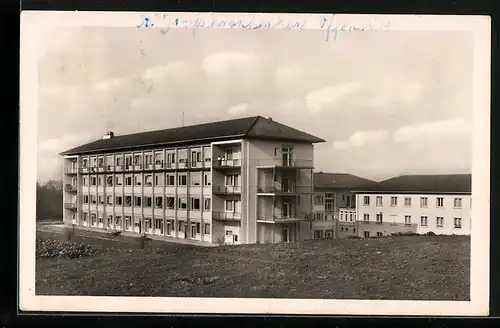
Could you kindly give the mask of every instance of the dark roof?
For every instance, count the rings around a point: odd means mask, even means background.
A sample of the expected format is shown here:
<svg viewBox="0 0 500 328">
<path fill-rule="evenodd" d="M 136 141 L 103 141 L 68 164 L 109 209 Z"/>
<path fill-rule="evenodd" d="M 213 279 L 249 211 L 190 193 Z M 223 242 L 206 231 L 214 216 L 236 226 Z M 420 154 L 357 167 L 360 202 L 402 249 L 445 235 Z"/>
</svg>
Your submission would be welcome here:
<svg viewBox="0 0 500 328">
<path fill-rule="evenodd" d="M 345 173 L 332 173 L 314 172 L 314 188 L 319 189 L 348 189 L 353 191 L 362 188 L 369 186 L 377 183 L 374 181 L 357 176 Z"/>
<path fill-rule="evenodd" d="M 276 122 L 270 119 L 259 116 L 241 118 L 167 129 L 117 136 L 107 139 L 100 139 L 65 151 L 60 155 L 70 155 L 95 152 L 118 149 L 136 148 L 150 146 L 157 146 L 171 144 L 179 144 L 183 143 L 229 139 L 230 138 L 239 138 L 289 141 L 314 143 L 325 142 L 325 140 Z"/>
<path fill-rule="evenodd" d="M 438 194 L 444 193 L 471 194 L 471 174 L 449 174 L 445 175 L 431 174 L 426 175 L 403 175 L 388 179 L 372 185 L 368 188 L 364 188 L 361 192 L 380 193 L 419 193 Z"/>
</svg>

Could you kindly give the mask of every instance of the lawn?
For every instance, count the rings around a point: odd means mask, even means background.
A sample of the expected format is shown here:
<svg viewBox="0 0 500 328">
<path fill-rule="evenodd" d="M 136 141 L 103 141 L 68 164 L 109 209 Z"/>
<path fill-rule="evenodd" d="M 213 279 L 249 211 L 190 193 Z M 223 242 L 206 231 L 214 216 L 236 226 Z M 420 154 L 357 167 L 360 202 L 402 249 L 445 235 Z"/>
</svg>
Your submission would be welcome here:
<svg viewBox="0 0 500 328">
<path fill-rule="evenodd" d="M 262 244 L 205 248 L 150 240 L 143 251 L 133 238 L 118 237 L 114 240 L 97 239 L 101 236 L 110 238 L 107 234 L 94 234 L 90 236 L 74 235 L 72 242 L 92 244 L 99 248 L 99 254 L 75 259 L 63 258 L 37 258 L 36 269 L 36 293 L 47 295 L 130 296 L 197 297 L 317 298 L 330 299 L 455 300 L 469 300 L 470 281 L 470 236 L 405 236 L 365 239 L 321 240 L 290 244 Z M 38 237 L 44 239 L 64 239 L 63 235 L 52 232 L 38 232 Z"/>
</svg>

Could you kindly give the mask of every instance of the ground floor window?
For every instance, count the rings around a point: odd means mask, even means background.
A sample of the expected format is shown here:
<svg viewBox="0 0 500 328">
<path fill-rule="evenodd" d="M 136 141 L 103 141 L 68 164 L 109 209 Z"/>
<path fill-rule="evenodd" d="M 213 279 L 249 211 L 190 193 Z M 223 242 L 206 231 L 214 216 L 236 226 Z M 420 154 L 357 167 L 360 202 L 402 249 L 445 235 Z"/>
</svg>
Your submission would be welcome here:
<svg viewBox="0 0 500 328">
<path fill-rule="evenodd" d="M 364 237 L 370 237 L 370 235 L 369 231 L 364 231 Z"/>
<path fill-rule="evenodd" d="M 113 217 L 112 215 L 108 215 L 107 220 L 107 227 L 110 228 L 112 227 L 113 223 Z"/>
<path fill-rule="evenodd" d="M 325 233 L 326 238 L 331 238 L 329 239 L 333 238 L 333 229 L 328 229 L 330 230 L 326 230 Z"/>
<path fill-rule="evenodd" d="M 323 230 L 315 230 L 314 233 L 314 238 L 317 239 L 322 239 L 323 237 Z"/>
<path fill-rule="evenodd" d="M 204 223 L 204 234 L 210 234 L 210 224 L 206 223 L 205 225 Z"/>
<path fill-rule="evenodd" d="M 382 237 L 383 236 L 382 232 L 377 232 L 377 237 Z"/>
<path fill-rule="evenodd" d="M 120 216 L 116 216 L 115 219 L 115 227 L 120 227 L 121 225 L 121 218 Z"/>
</svg>

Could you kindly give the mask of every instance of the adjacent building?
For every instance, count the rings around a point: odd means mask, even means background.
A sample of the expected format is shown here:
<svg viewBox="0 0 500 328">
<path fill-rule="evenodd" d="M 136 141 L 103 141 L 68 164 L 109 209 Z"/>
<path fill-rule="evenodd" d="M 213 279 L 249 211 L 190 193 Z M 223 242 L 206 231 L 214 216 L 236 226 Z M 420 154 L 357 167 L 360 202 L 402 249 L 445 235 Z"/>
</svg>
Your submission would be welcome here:
<svg viewBox="0 0 500 328">
<path fill-rule="evenodd" d="M 396 177 L 376 183 L 356 192 L 356 198 L 357 236 L 362 237 L 384 236 L 396 233 L 415 233 L 422 234 L 426 233 L 468 235 L 471 230 L 471 209 L 472 205 L 471 192 L 471 174 L 451 174 L 449 175 L 405 175 Z"/>
<path fill-rule="evenodd" d="M 128 234 L 148 234 L 171 240 L 186 239 L 208 244 L 225 244 L 269 243 L 304 240 L 312 238 L 311 224 L 313 211 L 312 198 L 313 193 L 314 145 L 325 140 L 279 123 L 269 118 L 257 116 L 169 129 L 117 136 L 110 132 L 101 139 L 66 151 L 61 154 L 64 158 L 64 222 L 79 228 L 122 232 Z"/>
<path fill-rule="evenodd" d="M 356 202 L 356 191 L 375 183 L 374 181 L 350 174 L 344 173 L 330 173 L 318 172 L 314 174 L 314 196 L 313 203 L 314 209 L 312 229 L 314 238 L 319 239 L 326 238 L 331 239 L 357 235 Z"/>
</svg>

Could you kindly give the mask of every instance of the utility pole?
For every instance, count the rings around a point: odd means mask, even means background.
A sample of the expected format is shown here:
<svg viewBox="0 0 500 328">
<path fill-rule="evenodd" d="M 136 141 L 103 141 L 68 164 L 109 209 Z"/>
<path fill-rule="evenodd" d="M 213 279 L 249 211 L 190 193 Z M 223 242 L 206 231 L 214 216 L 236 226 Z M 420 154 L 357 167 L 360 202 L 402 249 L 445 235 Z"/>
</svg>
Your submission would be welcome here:
<svg viewBox="0 0 500 328">
<path fill-rule="evenodd" d="M 181 125 L 183 128 L 184 124 L 184 112 L 182 112 Z"/>
</svg>

